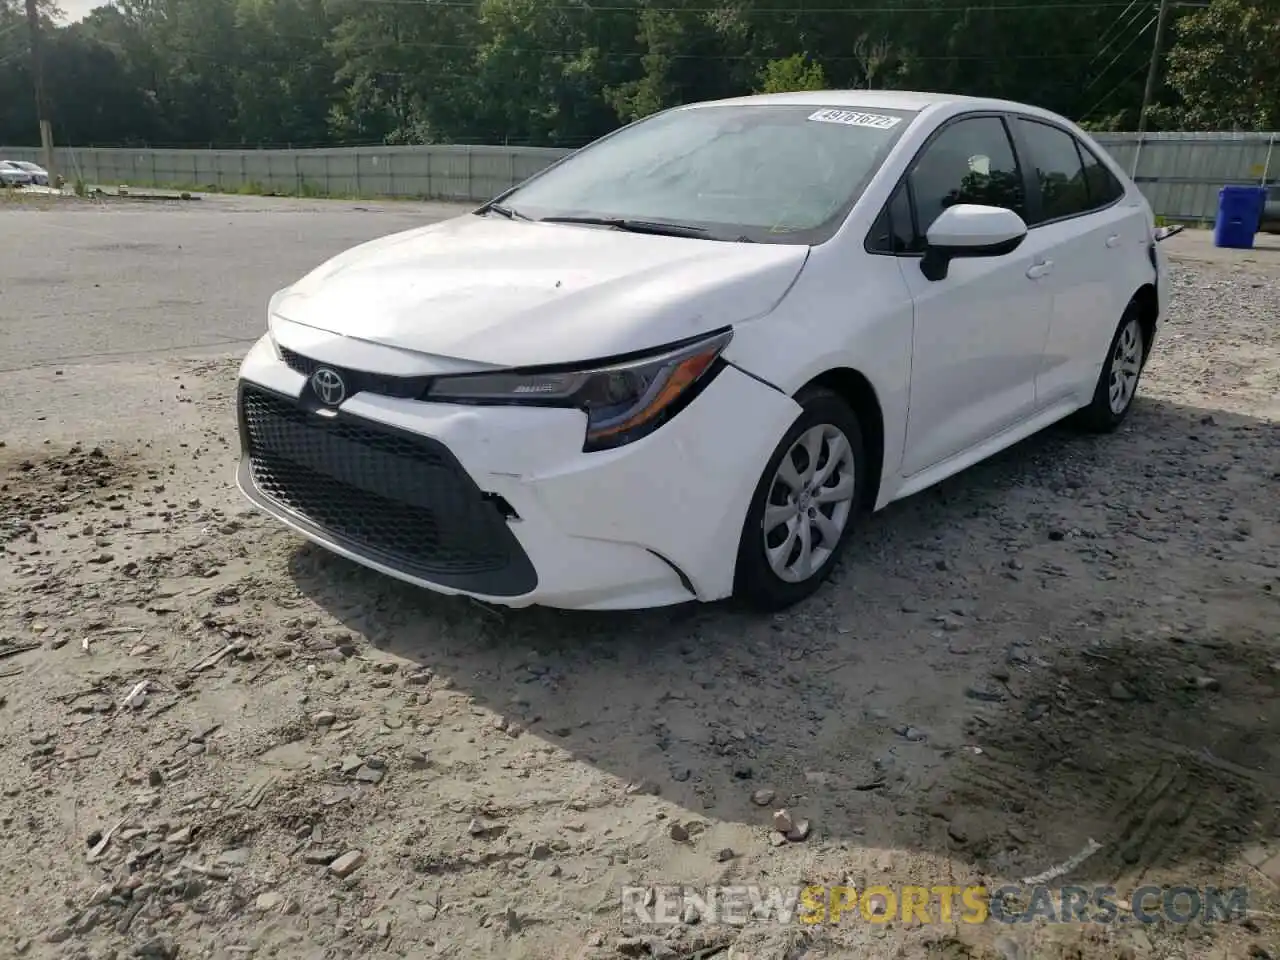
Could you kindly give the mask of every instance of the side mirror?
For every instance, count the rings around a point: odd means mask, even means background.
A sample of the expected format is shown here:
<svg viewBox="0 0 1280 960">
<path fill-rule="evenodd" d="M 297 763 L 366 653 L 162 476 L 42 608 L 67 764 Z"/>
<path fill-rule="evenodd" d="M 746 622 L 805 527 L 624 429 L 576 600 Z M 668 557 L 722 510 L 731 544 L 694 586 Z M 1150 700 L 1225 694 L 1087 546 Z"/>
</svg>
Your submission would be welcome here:
<svg viewBox="0 0 1280 960">
<path fill-rule="evenodd" d="M 963 257 L 992 257 L 1005 255 L 1012 252 L 1021 244 L 1027 233 L 1027 226 L 1018 214 L 1005 208 L 970 204 L 957 204 L 943 210 L 927 231 L 926 246 L 921 262 L 921 271 L 930 282 L 945 279 L 951 260 Z"/>
</svg>

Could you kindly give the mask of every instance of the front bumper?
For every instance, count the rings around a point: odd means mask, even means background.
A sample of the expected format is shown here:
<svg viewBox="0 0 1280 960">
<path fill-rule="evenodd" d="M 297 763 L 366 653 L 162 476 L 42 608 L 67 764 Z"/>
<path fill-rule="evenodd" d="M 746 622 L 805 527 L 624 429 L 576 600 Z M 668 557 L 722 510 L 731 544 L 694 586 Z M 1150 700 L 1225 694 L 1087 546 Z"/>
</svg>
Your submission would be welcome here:
<svg viewBox="0 0 1280 960">
<path fill-rule="evenodd" d="M 306 378 L 283 361 L 268 336 L 253 347 L 241 367 L 239 398 L 242 451 L 236 482 L 250 502 L 312 541 L 380 572 L 440 593 L 460 594 L 507 606 L 542 605 L 578 609 L 625 609 L 721 599 L 731 593 L 739 536 L 750 497 L 778 438 L 800 410 L 791 399 L 729 365 L 685 410 L 650 436 L 616 450 L 582 453 L 586 417 L 577 410 L 437 404 L 357 392 L 332 417 L 318 413 L 304 401 Z"/>
</svg>

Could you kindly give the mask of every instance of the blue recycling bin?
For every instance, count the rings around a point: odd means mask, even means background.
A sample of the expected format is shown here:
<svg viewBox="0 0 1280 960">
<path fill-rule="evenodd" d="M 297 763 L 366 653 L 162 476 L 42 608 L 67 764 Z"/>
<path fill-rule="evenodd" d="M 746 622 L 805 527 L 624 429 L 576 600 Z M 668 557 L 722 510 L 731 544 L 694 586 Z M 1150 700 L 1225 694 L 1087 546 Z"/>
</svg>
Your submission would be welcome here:
<svg viewBox="0 0 1280 960">
<path fill-rule="evenodd" d="M 1264 187 L 1228 185 L 1220 189 L 1218 211 L 1214 229 L 1214 246 L 1221 248 L 1250 249 L 1254 246 L 1254 237 L 1260 222 L 1265 203 L 1266 191 Z"/>
</svg>

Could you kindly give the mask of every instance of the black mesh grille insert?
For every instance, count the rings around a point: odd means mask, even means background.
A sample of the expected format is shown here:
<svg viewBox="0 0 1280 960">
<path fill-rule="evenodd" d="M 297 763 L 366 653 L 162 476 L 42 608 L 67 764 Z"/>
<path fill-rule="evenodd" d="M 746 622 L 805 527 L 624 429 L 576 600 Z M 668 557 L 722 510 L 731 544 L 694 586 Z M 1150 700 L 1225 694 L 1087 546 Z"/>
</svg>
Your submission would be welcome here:
<svg viewBox="0 0 1280 960">
<path fill-rule="evenodd" d="M 497 507 L 489 501 L 441 443 L 342 415 L 327 418 L 303 409 L 288 399 L 246 384 L 240 389 L 240 422 L 247 469 L 255 492 L 315 533 L 385 566 L 443 585 L 497 596 L 527 593 L 537 583 L 532 568 Z"/>
<path fill-rule="evenodd" d="M 403 399 L 417 399 L 424 395 L 431 383 L 431 378 L 426 376 L 404 377 L 373 373 L 322 363 L 284 347 L 278 347 L 280 355 L 289 368 L 309 378 L 319 367 L 328 366 L 338 372 L 346 385 L 346 393 L 348 397 L 360 392 L 368 392 Z"/>
<path fill-rule="evenodd" d="M 286 364 L 293 370 L 306 376 L 310 376 L 319 365 L 316 361 L 312 360 L 284 347 L 279 347 L 280 353 Z"/>
</svg>

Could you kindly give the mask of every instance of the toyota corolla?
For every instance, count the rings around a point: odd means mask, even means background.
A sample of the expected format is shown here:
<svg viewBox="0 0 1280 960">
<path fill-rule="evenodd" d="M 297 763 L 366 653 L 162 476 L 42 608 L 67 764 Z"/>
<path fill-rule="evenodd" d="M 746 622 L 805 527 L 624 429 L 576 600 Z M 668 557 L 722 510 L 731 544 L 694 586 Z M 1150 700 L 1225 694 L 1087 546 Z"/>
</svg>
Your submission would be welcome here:
<svg viewBox="0 0 1280 960">
<path fill-rule="evenodd" d="M 1047 111 L 1011 102 L 898 92 L 830 91 L 732 99 L 673 108 L 616 131 L 466 215 L 372 241 L 340 254 L 270 299 L 267 330 L 239 371 L 240 489 L 259 508 L 332 552 L 424 588 L 512 606 L 619 609 L 738 597 L 770 610 L 807 597 L 832 571 L 859 517 L 922 490 L 1069 415 L 1091 430 L 1112 431 L 1128 413 L 1169 297 L 1151 209 L 1123 170 L 1079 127 Z"/>
</svg>

